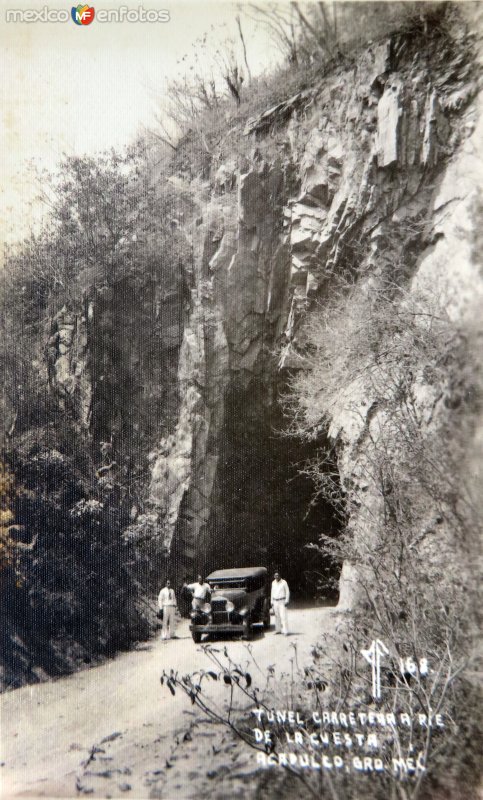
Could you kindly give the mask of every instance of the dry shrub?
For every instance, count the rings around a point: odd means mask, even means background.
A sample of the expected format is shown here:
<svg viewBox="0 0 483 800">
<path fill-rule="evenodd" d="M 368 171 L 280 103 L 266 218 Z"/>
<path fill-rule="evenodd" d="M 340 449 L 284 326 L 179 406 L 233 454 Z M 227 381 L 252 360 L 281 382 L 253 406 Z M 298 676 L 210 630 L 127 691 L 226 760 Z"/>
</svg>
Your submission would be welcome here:
<svg viewBox="0 0 483 800">
<path fill-rule="evenodd" d="M 472 678 L 475 662 L 477 577 L 474 562 L 480 527 L 471 485 L 465 479 L 465 465 L 479 407 L 481 376 L 476 355 L 476 333 L 470 324 L 459 324 L 450 317 L 443 297 L 434 290 L 408 292 L 393 285 L 376 285 L 372 280 L 341 294 L 312 315 L 306 327 L 306 346 L 288 398 L 293 434 L 312 440 L 328 429 L 334 442 L 341 475 L 327 468 L 335 455 L 322 449 L 304 469 L 313 479 L 317 496 L 331 501 L 346 524 L 338 538 L 323 536 L 315 547 L 352 567 L 354 602 L 346 632 L 347 656 L 340 659 L 334 674 L 345 676 L 337 696 L 352 704 L 371 705 L 367 686 L 361 678 L 360 651 L 375 639 L 383 640 L 391 653 L 382 700 L 383 711 L 398 708 L 412 715 L 442 713 L 446 721 L 444 736 L 435 736 L 433 731 L 415 733 L 408 742 L 395 742 L 407 758 L 410 745 L 423 753 L 428 769 L 408 788 L 396 782 L 395 797 L 415 797 L 437 784 L 446 786 L 444 772 L 450 763 L 456 774 L 464 761 L 457 752 L 465 729 L 466 764 L 476 753 L 469 731 L 478 725 L 460 698 L 475 694 Z M 400 671 L 400 662 L 416 666 L 415 673 Z M 429 667 L 426 675 L 418 671 L 421 663 Z M 452 779 L 451 791 L 457 792 L 458 781 Z"/>
</svg>

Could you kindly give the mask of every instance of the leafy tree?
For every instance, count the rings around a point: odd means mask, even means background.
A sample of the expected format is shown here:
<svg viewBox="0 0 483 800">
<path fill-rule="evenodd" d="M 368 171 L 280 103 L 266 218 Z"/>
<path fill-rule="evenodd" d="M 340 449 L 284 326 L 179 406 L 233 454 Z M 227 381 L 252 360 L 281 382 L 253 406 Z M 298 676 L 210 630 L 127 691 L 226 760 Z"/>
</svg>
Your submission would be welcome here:
<svg viewBox="0 0 483 800">
<path fill-rule="evenodd" d="M 42 172 L 38 174 L 38 182 L 47 213 L 40 233 L 33 233 L 26 240 L 6 253 L 6 294 L 16 290 L 19 295 L 18 313 L 39 316 L 51 296 L 77 301 L 80 291 L 93 284 L 113 280 L 131 271 L 152 269 L 154 256 L 165 250 L 163 265 L 168 270 L 173 262 L 171 255 L 177 247 L 179 256 L 186 247 L 185 239 L 176 230 L 177 220 L 190 206 L 186 196 L 182 197 L 167 180 L 158 186 L 153 178 L 153 152 L 148 150 L 144 142 L 140 140 L 121 153 L 112 151 L 93 157 L 76 157 L 62 161 L 57 173 Z"/>
</svg>

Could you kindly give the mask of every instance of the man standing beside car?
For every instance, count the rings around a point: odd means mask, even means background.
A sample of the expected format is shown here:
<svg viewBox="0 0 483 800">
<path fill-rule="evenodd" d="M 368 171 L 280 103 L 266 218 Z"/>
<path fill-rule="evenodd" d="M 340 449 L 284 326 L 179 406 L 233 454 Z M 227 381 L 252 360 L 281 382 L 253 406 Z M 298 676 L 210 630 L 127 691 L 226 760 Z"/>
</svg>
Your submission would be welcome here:
<svg viewBox="0 0 483 800">
<path fill-rule="evenodd" d="M 197 582 L 190 584 L 184 584 L 184 588 L 188 589 L 193 594 L 192 607 L 193 610 L 201 609 L 204 603 L 209 602 L 211 595 L 211 588 L 209 584 L 204 581 L 203 577 L 200 573 L 198 576 Z"/>
<path fill-rule="evenodd" d="M 274 612 L 275 620 L 276 634 L 282 633 L 288 636 L 287 613 L 287 608 L 290 598 L 290 594 L 288 585 L 286 581 L 282 579 L 279 573 L 275 572 L 271 588 L 271 604 Z"/>
<path fill-rule="evenodd" d="M 171 587 L 170 581 L 166 580 L 165 587 L 161 589 L 158 598 L 158 607 L 163 610 L 162 631 L 161 640 L 167 640 L 174 636 L 175 624 L 175 615 L 177 603 L 174 590 Z"/>
</svg>

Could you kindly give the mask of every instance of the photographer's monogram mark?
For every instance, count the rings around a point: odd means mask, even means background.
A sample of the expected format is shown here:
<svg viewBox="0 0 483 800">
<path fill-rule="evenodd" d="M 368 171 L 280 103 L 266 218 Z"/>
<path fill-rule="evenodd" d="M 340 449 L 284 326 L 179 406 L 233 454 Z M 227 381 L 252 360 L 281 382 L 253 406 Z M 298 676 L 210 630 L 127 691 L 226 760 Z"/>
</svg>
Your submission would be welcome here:
<svg viewBox="0 0 483 800">
<path fill-rule="evenodd" d="M 371 646 L 367 649 L 362 649 L 361 653 L 371 666 L 372 668 L 372 690 L 373 698 L 377 700 L 381 699 L 381 689 L 380 678 L 381 658 L 389 654 L 389 651 L 382 641 L 378 639 L 372 641 Z"/>
</svg>

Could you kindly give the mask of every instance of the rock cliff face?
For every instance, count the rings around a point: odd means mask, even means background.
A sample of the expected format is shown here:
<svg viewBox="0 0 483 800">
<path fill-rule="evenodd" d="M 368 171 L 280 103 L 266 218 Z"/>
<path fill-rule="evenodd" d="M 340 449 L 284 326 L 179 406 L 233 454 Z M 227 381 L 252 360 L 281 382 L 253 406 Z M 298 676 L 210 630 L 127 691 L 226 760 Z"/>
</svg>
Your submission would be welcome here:
<svg viewBox="0 0 483 800">
<path fill-rule="evenodd" d="M 443 281 L 454 315 L 475 313 L 469 308 L 482 291 L 473 242 L 476 232 L 481 161 L 472 44 L 461 21 L 453 21 L 453 29 L 422 31 L 420 36 L 395 35 L 368 48 L 351 63 L 336 65 L 317 85 L 250 120 L 238 144 L 239 157 L 218 167 L 209 183 L 192 185 L 200 200 L 200 215 L 191 232 L 194 252 L 190 314 L 184 332 L 178 375 L 181 401 L 176 429 L 154 448 L 150 497 L 156 527 L 163 532 L 165 550 L 174 559 L 178 574 L 237 562 L 279 564 L 290 572 L 291 553 L 282 554 L 291 537 L 299 548 L 322 532 L 337 531 L 328 507 L 319 507 L 307 524 L 302 508 L 311 494 L 308 483 L 299 483 L 295 498 L 287 488 L 295 475 L 293 464 L 311 453 L 279 435 L 286 426 L 279 403 L 289 373 L 298 366 L 296 351 L 303 346 L 304 320 L 324 301 L 329 287 L 363 274 L 368 286 L 384 279 L 410 288 L 422 281 Z M 369 422 L 370 398 L 360 396 L 361 414 L 347 414 L 343 401 L 334 410 L 327 436 L 337 443 L 341 483 L 349 480 L 362 453 L 361 432 Z M 340 604 L 351 603 L 350 570 L 344 567 Z M 341 397 L 350 392 L 356 405 L 358 386 L 341 386 Z"/>
<path fill-rule="evenodd" d="M 82 430 L 91 437 L 97 448 L 103 441 L 106 457 L 114 449 L 120 449 L 122 458 L 134 460 L 149 448 L 152 440 L 162 429 L 168 429 L 177 412 L 178 400 L 176 377 L 183 330 L 183 288 L 180 280 L 171 284 L 161 283 L 152 276 L 146 277 L 128 277 L 86 291 L 79 306 L 64 307 L 53 316 L 46 352 L 50 388 L 61 409 L 69 411 Z"/>
</svg>

